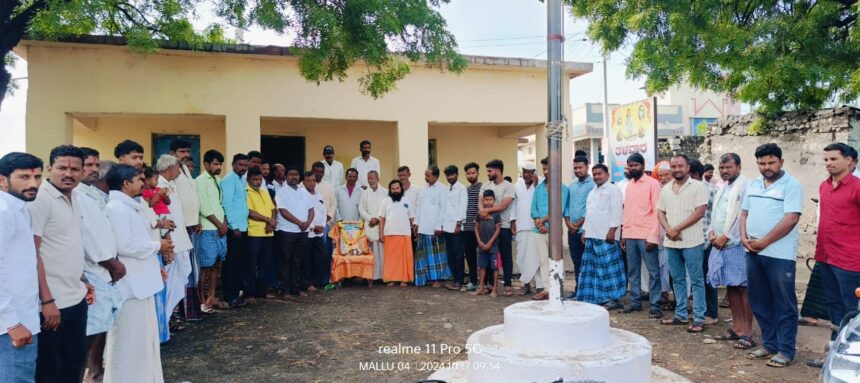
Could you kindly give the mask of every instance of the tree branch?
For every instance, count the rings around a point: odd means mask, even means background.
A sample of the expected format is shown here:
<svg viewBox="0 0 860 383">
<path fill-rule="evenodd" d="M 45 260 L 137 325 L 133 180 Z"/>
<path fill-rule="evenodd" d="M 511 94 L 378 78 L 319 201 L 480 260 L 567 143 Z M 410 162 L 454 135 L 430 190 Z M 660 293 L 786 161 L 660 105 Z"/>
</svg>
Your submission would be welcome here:
<svg viewBox="0 0 860 383">
<path fill-rule="evenodd" d="M 17 7 L 21 5 L 21 1 L 3 0 L 0 4 L 0 20 L 9 20 Z"/>
<path fill-rule="evenodd" d="M 117 2 L 114 7 L 116 9 L 124 16 L 126 20 L 133 24 L 141 24 L 154 33 L 162 33 L 161 29 L 156 25 L 149 20 L 144 12 L 137 7 L 130 3 L 126 2 Z M 139 19 L 136 18 L 126 9 L 122 6 L 126 6 L 132 9 L 139 17 Z"/>
<path fill-rule="evenodd" d="M 48 3 L 44 0 L 36 0 L 27 8 L 13 18 L 0 29 L 0 57 L 2 57 L 19 43 L 23 37 L 28 27 L 30 22 L 38 12 L 46 8 Z"/>
</svg>

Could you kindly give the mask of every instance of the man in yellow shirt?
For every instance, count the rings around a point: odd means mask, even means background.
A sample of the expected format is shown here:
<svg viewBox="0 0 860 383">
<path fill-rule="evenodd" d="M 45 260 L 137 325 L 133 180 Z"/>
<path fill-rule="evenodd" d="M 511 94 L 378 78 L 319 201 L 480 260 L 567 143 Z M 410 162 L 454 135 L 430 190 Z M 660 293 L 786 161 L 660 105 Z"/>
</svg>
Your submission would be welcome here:
<svg viewBox="0 0 860 383">
<path fill-rule="evenodd" d="M 263 185 L 264 180 L 259 167 L 249 168 L 247 179 L 247 195 L 249 212 L 248 223 L 248 259 L 246 263 L 247 270 L 243 270 L 244 285 L 249 287 L 248 295 L 254 294 L 258 297 L 264 296 L 266 286 L 263 280 L 265 270 L 258 271 L 258 265 L 271 265 L 272 261 L 265 259 L 272 256 L 272 242 L 274 238 L 274 231 L 276 224 L 276 211 L 275 206 L 267 190 Z M 248 298 L 249 303 L 256 303 L 255 298 Z"/>
</svg>

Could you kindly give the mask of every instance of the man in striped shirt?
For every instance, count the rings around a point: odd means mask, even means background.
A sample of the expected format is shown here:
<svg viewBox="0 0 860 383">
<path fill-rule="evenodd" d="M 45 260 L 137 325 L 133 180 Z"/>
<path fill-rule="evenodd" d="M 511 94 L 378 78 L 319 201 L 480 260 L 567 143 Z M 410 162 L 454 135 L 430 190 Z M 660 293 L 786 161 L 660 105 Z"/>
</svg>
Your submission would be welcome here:
<svg viewBox="0 0 860 383">
<path fill-rule="evenodd" d="M 703 183 L 690 177 L 690 159 L 681 153 L 671 159 L 671 170 L 674 181 L 665 185 L 661 191 L 657 208 L 659 221 L 665 232 L 663 245 L 668 251 L 670 272 L 673 279 L 673 288 L 676 300 L 675 314 L 672 318 L 661 321 L 662 324 L 671 325 L 685 324 L 689 323 L 687 305 L 687 276 L 689 276 L 693 296 L 694 314 L 692 325 L 688 327 L 687 332 L 698 333 L 704 331 L 705 299 L 703 268 L 702 270 L 704 240 L 702 219 L 707 208 L 709 197 L 708 189 Z"/>
<path fill-rule="evenodd" d="M 468 199 L 466 213 L 466 218 L 463 224 L 463 231 L 468 232 L 474 232 L 475 226 L 475 220 L 479 207 L 480 192 L 483 185 L 478 181 L 479 171 L 479 165 L 473 162 L 465 165 L 464 170 L 466 174 L 466 178 L 469 183 L 467 190 Z M 475 235 L 468 235 L 464 237 L 465 256 L 469 270 L 469 281 L 465 288 L 466 291 L 474 291 L 478 282 L 477 275 L 477 241 Z"/>
</svg>

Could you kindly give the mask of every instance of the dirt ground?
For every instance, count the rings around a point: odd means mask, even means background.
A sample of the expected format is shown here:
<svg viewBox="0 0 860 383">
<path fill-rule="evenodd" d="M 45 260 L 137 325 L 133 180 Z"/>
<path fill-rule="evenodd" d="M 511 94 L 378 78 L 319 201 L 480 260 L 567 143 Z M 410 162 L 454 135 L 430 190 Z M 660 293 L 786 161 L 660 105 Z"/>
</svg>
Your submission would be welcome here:
<svg viewBox="0 0 860 383">
<path fill-rule="evenodd" d="M 453 361 L 466 359 L 465 341 L 470 334 L 485 327 L 502 323 L 504 306 L 527 299 L 523 297 L 504 298 L 474 297 L 465 293 L 429 288 L 375 286 L 371 289 L 357 285 L 313 294 L 297 302 L 265 301 L 255 306 L 212 315 L 177 334 L 162 349 L 165 377 L 170 382 L 214 383 L 219 382 L 416 382 L 427 378 L 434 369 Z M 707 328 L 704 334 L 688 334 L 683 327 L 661 326 L 647 318 L 647 312 L 626 315 L 613 312 L 611 318 L 612 326 L 641 334 L 653 342 L 652 362 L 698 382 L 815 382 L 819 371 L 808 367 L 802 361 L 821 355 L 829 334 L 828 328 L 803 326 L 799 329 L 797 363 L 785 369 L 769 368 L 763 362 L 746 360 L 743 352 L 732 348 L 730 343 L 704 344 L 705 335 L 715 336 L 725 331 L 729 309 L 720 309 L 721 323 Z M 805 286 L 809 272 L 798 262 L 798 285 Z M 374 362 L 377 367 L 391 370 L 375 371 L 369 368 Z M 404 351 L 398 354 L 386 353 L 386 347 L 391 351 Z"/>
</svg>

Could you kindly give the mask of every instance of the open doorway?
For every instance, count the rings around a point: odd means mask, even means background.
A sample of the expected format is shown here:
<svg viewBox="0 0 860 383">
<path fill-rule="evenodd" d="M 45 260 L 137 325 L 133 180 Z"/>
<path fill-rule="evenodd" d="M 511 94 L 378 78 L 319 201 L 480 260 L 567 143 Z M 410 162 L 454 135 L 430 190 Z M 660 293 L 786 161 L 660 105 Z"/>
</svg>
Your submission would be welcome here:
<svg viewBox="0 0 860 383">
<path fill-rule="evenodd" d="M 285 166 L 295 165 L 300 169 L 305 170 L 305 137 L 289 136 L 262 135 L 261 138 L 261 152 L 267 161 L 272 164 L 279 163 Z"/>
</svg>

